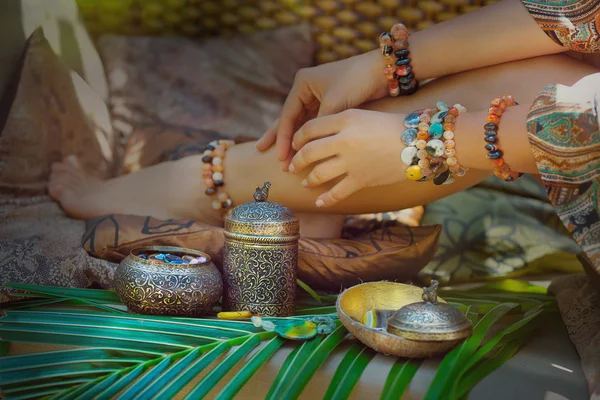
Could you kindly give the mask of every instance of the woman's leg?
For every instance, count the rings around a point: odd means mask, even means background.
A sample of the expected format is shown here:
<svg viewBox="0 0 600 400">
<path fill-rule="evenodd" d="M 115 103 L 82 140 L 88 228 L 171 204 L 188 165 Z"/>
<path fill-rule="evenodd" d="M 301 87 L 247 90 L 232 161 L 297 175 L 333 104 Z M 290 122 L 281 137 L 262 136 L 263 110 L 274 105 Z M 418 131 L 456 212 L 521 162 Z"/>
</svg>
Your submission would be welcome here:
<svg viewBox="0 0 600 400">
<path fill-rule="evenodd" d="M 109 213 L 149 215 L 159 218 L 190 218 L 216 224 L 220 216 L 210 208 L 210 201 L 204 194 L 201 156 L 191 156 L 177 161 L 164 163 L 133 174 L 102 182 L 90 181 L 68 162 L 54 167 L 50 185 L 51 194 L 71 216 L 81 218 L 89 218 Z M 268 180 L 272 183 L 269 200 L 280 202 L 299 212 L 322 212 L 348 214 L 396 210 L 430 202 L 472 186 L 488 176 L 488 172 L 472 170 L 464 177 L 449 185 L 437 186 L 406 181 L 393 185 L 361 191 L 333 207 L 323 210 L 315 207 L 315 199 L 325 189 L 309 190 L 300 185 L 305 174 L 295 175 L 281 171 L 274 151 L 260 153 L 254 149 L 254 143 L 245 143 L 231 148 L 227 153 L 224 164 L 226 189 L 236 205 L 251 200 L 255 187 Z M 432 106 L 438 100 L 462 104 L 471 110 L 486 110 L 491 99 L 501 94 L 510 93 L 524 105 L 530 105 L 540 89 L 549 83 L 573 84 L 584 76 L 598 72 L 593 68 L 563 55 L 555 55 L 514 62 L 467 72 L 433 81 L 411 97 L 383 100 L 367 104 L 365 108 L 382 111 L 407 113 L 416 109 Z"/>
</svg>

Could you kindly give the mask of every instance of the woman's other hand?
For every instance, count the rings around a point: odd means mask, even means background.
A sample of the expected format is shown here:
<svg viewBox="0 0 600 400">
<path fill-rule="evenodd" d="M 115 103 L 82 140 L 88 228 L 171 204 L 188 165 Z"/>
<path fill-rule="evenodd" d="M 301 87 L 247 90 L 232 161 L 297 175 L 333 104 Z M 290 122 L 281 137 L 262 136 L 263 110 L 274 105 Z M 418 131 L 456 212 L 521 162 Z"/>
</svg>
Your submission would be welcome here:
<svg viewBox="0 0 600 400">
<path fill-rule="evenodd" d="M 286 100 L 279 118 L 273 125 L 260 139 L 256 144 L 257 150 L 264 151 L 276 143 L 278 159 L 282 162 L 282 167 L 286 169 L 293 154 L 291 146 L 292 138 L 296 130 L 306 122 L 316 117 L 321 117 L 357 107 L 363 103 L 384 97 L 387 93 L 386 79 L 383 71 L 384 65 L 378 49 L 370 52 L 343 60 L 301 70 L 297 74 L 292 88 Z"/>
<path fill-rule="evenodd" d="M 404 146 L 401 141 L 401 133 L 403 129 L 403 115 L 355 109 L 350 109 L 340 113 L 320 117 L 305 123 L 293 137 L 293 147 L 297 152 L 290 162 L 289 172 L 298 173 L 308 168 L 313 168 L 302 184 L 310 189 L 336 179 L 343 178 L 328 191 L 320 195 L 316 203 L 317 207 L 327 207 L 343 200 L 359 190 L 375 186 L 389 185 L 404 180 L 406 167 L 402 162 L 400 155 Z"/>
</svg>

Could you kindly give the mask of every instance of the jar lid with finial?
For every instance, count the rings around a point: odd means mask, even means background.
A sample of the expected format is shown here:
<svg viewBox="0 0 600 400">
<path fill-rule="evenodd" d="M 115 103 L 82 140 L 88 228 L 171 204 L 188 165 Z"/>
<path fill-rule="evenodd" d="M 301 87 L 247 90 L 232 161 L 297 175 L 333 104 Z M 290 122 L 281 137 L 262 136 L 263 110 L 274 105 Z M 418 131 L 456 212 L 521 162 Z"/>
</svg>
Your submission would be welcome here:
<svg viewBox="0 0 600 400">
<path fill-rule="evenodd" d="M 446 303 L 440 302 L 437 296 L 438 282 L 433 280 L 430 286 L 424 289 L 422 296 L 423 301 L 409 304 L 401 308 L 397 311 L 388 319 L 387 326 L 387 332 L 408 339 L 422 341 L 449 341 L 463 339 L 471 335 L 472 331 L 472 322 L 458 309 Z"/>
<path fill-rule="evenodd" d="M 299 232 L 299 221 L 290 209 L 276 202 L 268 201 L 269 191 L 271 187 L 271 183 L 267 181 L 262 187 L 257 186 L 254 195 L 254 201 L 247 202 L 234 208 L 225 219 L 225 233 L 232 234 L 275 237 L 293 237 L 297 239 Z"/>
</svg>

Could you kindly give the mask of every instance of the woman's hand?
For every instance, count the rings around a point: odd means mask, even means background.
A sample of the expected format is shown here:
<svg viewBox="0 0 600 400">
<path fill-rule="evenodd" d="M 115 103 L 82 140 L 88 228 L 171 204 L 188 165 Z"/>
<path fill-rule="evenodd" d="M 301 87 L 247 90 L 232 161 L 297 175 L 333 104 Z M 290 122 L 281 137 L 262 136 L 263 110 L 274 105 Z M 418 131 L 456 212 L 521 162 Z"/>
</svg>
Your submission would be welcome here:
<svg viewBox="0 0 600 400">
<path fill-rule="evenodd" d="M 359 190 L 370 187 L 392 184 L 405 179 L 406 166 L 402 163 L 400 155 L 404 146 L 401 141 L 401 132 L 405 129 L 403 125 L 404 115 L 354 109 L 350 109 L 340 113 L 321 117 L 306 122 L 293 138 L 293 148 L 298 151 L 291 161 L 289 168 L 290 172 L 299 173 L 313 164 L 317 163 L 302 184 L 310 189 L 338 178 L 343 177 L 331 190 L 320 195 L 316 202 L 317 208 L 330 206 L 348 197 Z"/>
<path fill-rule="evenodd" d="M 283 107 L 280 117 L 256 144 L 258 150 L 265 151 L 276 142 L 278 159 L 282 162 L 282 167 L 286 169 L 293 154 L 291 147 L 292 137 L 297 129 L 307 121 L 316 117 L 320 117 L 332 114 L 356 107 L 366 102 L 384 97 L 387 93 L 386 79 L 383 71 L 384 65 L 378 49 L 370 52 L 343 60 L 301 70 L 297 74 L 292 88 Z"/>
</svg>

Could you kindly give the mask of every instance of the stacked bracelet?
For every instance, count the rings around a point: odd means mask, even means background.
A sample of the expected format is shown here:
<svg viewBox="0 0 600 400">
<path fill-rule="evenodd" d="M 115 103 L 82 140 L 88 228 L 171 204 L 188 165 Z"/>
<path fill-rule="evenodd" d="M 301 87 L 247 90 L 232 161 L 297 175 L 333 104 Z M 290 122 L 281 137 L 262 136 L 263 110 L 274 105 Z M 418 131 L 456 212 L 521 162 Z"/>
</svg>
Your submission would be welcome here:
<svg viewBox="0 0 600 400">
<path fill-rule="evenodd" d="M 488 152 L 487 156 L 492 162 L 494 166 L 493 171 L 494 175 L 503 180 L 509 182 L 514 181 L 522 176 L 523 174 L 511 170 L 510 166 L 503 160 L 503 153 L 498 147 L 498 128 L 501 117 L 507 107 L 511 107 L 517 103 L 511 95 L 506 95 L 492 100 L 487 118 L 487 122 L 484 126 L 485 132 L 485 148 Z"/>
<path fill-rule="evenodd" d="M 224 173 L 223 162 L 227 149 L 236 143 L 231 140 L 217 140 L 211 142 L 207 145 L 202 157 L 203 165 L 203 175 L 204 183 L 206 188 L 205 192 L 209 197 L 216 196 L 212 203 L 213 210 L 228 210 L 232 205 L 232 201 L 227 193 L 223 190 L 224 182 Z"/>
<path fill-rule="evenodd" d="M 459 164 L 456 155 L 454 136 L 454 124 L 459 114 L 467 111 L 460 103 L 450 108 L 443 102 L 437 102 L 436 108 L 416 111 L 405 117 L 404 124 L 407 129 L 402 132 L 401 139 L 406 146 L 401 153 L 402 162 L 407 165 L 406 176 L 409 180 L 422 181 L 432 180 L 435 185 L 448 184 L 453 182 L 455 177 L 464 176 L 467 170 Z"/>
<path fill-rule="evenodd" d="M 388 81 L 388 93 L 393 97 L 400 95 L 410 95 L 414 93 L 418 90 L 418 83 L 412 71 L 411 60 L 409 56 L 409 45 L 408 41 L 409 33 L 406 27 L 402 24 L 398 23 L 393 26 L 390 32 L 385 32 L 380 35 L 379 41 L 385 64 L 384 73 Z"/>
</svg>

